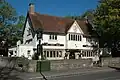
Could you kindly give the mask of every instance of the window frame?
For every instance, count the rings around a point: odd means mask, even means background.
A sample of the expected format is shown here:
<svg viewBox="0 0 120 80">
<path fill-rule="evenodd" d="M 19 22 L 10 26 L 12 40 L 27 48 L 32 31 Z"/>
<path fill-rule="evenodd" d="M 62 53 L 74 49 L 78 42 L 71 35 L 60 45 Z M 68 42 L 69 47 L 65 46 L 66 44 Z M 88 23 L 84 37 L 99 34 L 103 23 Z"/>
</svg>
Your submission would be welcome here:
<svg viewBox="0 0 120 80">
<path fill-rule="evenodd" d="M 52 34 L 54 35 L 50 34 L 49 36 L 49 40 L 57 40 L 57 38 L 58 38 L 56 34 Z"/>
</svg>

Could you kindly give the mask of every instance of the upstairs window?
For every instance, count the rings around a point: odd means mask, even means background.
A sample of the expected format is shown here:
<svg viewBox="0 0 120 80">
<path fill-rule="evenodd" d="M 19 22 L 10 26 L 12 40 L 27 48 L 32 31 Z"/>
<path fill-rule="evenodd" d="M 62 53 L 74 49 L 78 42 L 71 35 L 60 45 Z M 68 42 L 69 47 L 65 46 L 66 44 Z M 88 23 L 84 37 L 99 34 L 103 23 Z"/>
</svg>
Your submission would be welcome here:
<svg viewBox="0 0 120 80">
<path fill-rule="evenodd" d="M 69 41 L 71 39 L 71 35 L 69 33 Z"/>
<path fill-rule="evenodd" d="M 51 40 L 57 40 L 57 35 L 50 35 L 49 38 Z"/>
<path fill-rule="evenodd" d="M 81 35 L 78 35 L 78 41 L 81 41 Z"/>
<path fill-rule="evenodd" d="M 77 34 L 69 34 L 69 40 L 74 41 L 81 41 L 81 35 Z"/>
</svg>

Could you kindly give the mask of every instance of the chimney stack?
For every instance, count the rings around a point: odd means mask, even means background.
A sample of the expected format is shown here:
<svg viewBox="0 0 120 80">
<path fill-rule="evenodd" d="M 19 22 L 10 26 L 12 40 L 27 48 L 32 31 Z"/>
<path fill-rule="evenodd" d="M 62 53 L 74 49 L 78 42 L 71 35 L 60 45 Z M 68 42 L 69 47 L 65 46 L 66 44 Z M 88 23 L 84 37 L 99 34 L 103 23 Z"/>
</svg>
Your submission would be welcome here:
<svg viewBox="0 0 120 80">
<path fill-rule="evenodd" d="M 30 14 L 34 14 L 34 3 L 30 3 L 29 6 L 29 12 Z"/>
</svg>

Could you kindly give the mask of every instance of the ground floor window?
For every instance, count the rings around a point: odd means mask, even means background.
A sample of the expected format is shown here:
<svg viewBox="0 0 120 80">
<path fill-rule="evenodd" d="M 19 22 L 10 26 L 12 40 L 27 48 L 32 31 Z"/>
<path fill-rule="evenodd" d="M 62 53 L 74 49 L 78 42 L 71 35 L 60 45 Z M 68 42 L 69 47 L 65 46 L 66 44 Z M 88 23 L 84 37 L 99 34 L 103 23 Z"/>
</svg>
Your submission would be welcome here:
<svg viewBox="0 0 120 80">
<path fill-rule="evenodd" d="M 47 57 L 49 57 L 49 51 L 47 51 Z"/>
<path fill-rule="evenodd" d="M 82 57 L 93 57 L 94 55 L 95 54 L 91 51 L 82 51 Z"/>
<path fill-rule="evenodd" d="M 59 51 L 57 51 L 57 57 L 59 57 Z"/>
<path fill-rule="evenodd" d="M 50 51 L 50 57 L 52 57 L 52 51 Z"/>
<path fill-rule="evenodd" d="M 43 54 L 45 57 L 51 57 L 49 58 L 56 57 L 62 57 L 62 51 L 58 50 L 45 50 L 44 49 Z"/>
</svg>

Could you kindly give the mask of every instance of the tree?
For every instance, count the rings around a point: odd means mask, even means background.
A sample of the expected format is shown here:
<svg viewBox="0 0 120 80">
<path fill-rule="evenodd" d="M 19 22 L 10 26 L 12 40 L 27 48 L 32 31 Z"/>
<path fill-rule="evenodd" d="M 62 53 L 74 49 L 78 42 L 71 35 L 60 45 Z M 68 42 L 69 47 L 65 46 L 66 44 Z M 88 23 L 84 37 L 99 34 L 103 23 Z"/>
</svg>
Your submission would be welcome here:
<svg viewBox="0 0 120 80">
<path fill-rule="evenodd" d="M 18 20 L 17 27 L 21 29 L 23 28 L 25 20 L 25 16 L 21 15 L 18 17 Z"/>
<path fill-rule="evenodd" d="M 65 16 L 65 18 L 74 19 L 75 20 L 79 20 L 80 18 L 80 16 Z"/>
<path fill-rule="evenodd" d="M 0 5 L 0 24 L 3 24 L 1 25 L 6 26 L 16 22 L 17 17 L 16 16 L 16 12 L 14 8 L 8 3 L 4 0 L 1 0 L 0 3 L 1 7 Z"/>
<path fill-rule="evenodd" d="M 91 19 L 89 20 L 93 19 L 94 15 L 94 10 L 91 9 L 86 11 L 79 17 L 82 19 L 87 18 L 87 17 Z"/>
<path fill-rule="evenodd" d="M 100 38 L 100 43 L 102 44 L 101 47 L 108 47 L 113 49 L 111 50 L 115 53 L 112 55 L 116 56 L 115 52 L 116 53 L 118 53 L 120 50 L 120 0 L 100 0 L 96 10 L 95 9 L 94 20 L 94 24 L 96 25 L 96 29 L 99 33 L 101 37 Z M 117 55 L 118 57 L 118 54 Z M 120 54 L 119 55 L 120 57 Z"/>
<path fill-rule="evenodd" d="M 92 19 L 94 16 L 94 10 L 91 9 L 86 11 L 81 15 L 79 16 L 73 16 L 75 15 L 71 16 L 66 16 L 66 18 L 68 18 L 76 20 L 86 19 L 88 17 L 90 19 Z"/>
<path fill-rule="evenodd" d="M 10 46 L 15 46 L 17 41 L 20 39 L 21 39 L 22 35 L 22 28 L 24 24 L 25 18 L 23 15 L 19 16 L 17 16 L 17 12 L 15 10 L 9 3 L 4 0 L 0 0 L 0 39 L 5 40 L 7 40 Z"/>
</svg>

